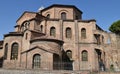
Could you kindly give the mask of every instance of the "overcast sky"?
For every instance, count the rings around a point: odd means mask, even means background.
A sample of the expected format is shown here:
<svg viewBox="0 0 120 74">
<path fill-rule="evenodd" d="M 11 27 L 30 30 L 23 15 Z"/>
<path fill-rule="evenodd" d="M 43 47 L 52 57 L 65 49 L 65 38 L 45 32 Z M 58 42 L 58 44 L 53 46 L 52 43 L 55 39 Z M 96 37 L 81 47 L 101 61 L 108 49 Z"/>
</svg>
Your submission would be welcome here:
<svg viewBox="0 0 120 74">
<path fill-rule="evenodd" d="M 41 6 L 46 7 L 50 6 L 48 5 L 57 4 L 63 4 L 74 5 L 82 11 L 83 11 L 83 16 L 82 16 L 84 20 L 93 19 L 95 19 L 96 20 L 98 25 L 103 29 L 107 31 L 108 31 L 109 26 L 115 21 L 119 20 L 120 18 L 120 0 L 0 0 L 0 40 L 4 39 L 3 38 L 3 35 L 8 33 L 14 31 L 14 27 L 16 24 L 16 20 L 21 16 L 24 11 L 30 11 L 37 12 L 38 10 Z"/>
</svg>

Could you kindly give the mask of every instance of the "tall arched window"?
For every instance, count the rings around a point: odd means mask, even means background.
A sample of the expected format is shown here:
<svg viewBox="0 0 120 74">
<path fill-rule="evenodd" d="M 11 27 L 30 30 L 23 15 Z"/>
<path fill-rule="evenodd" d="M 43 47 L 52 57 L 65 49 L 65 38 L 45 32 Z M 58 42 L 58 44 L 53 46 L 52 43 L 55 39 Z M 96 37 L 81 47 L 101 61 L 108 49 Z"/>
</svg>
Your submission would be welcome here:
<svg viewBox="0 0 120 74">
<path fill-rule="evenodd" d="M 83 28 L 81 30 L 81 37 L 82 39 L 86 39 L 86 30 L 87 29 Z"/>
<path fill-rule="evenodd" d="M 40 31 L 43 32 L 43 25 L 40 26 Z"/>
<path fill-rule="evenodd" d="M 33 68 L 40 68 L 41 63 L 41 59 L 39 54 L 35 54 L 33 57 Z"/>
<path fill-rule="evenodd" d="M 18 59 L 18 43 L 14 43 L 12 44 L 11 53 L 11 60 L 15 60 Z"/>
<path fill-rule="evenodd" d="M 5 46 L 4 57 L 4 59 L 7 59 L 8 49 L 8 43 L 6 43 Z"/>
<path fill-rule="evenodd" d="M 82 53 L 82 61 L 88 61 L 88 52 L 85 50 L 83 50 Z"/>
<path fill-rule="evenodd" d="M 50 36 L 54 36 L 55 38 L 56 34 L 56 30 L 55 27 L 51 27 L 50 30 Z"/>
<path fill-rule="evenodd" d="M 66 28 L 66 38 L 71 38 L 72 37 L 72 33 L 71 28 L 67 27 L 69 28 Z"/>
<path fill-rule="evenodd" d="M 50 18 L 50 14 L 47 14 L 46 18 L 47 16 L 48 20 Z"/>
<path fill-rule="evenodd" d="M 66 53 L 67 55 L 71 60 L 72 56 L 72 51 L 71 50 L 67 50 Z"/>
<path fill-rule="evenodd" d="M 66 18 L 66 14 L 67 13 L 63 12 L 61 14 L 61 19 L 65 20 Z"/>
</svg>

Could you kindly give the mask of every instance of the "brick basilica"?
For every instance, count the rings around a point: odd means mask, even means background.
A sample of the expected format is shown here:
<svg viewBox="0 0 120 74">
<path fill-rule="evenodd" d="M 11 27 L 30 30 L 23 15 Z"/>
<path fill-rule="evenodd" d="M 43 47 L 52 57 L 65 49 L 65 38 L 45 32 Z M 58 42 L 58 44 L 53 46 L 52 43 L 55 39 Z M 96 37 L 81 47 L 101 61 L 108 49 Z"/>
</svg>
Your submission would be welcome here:
<svg viewBox="0 0 120 74">
<path fill-rule="evenodd" d="M 105 31 L 96 24 L 96 20 L 95 19 L 83 20 L 82 17 L 83 12 L 75 6 L 73 5 L 66 5 L 54 4 L 50 6 L 39 10 L 39 12 L 34 12 L 26 11 L 18 18 L 16 22 L 15 31 L 13 32 L 9 32 L 8 34 L 4 34 L 4 38 L 0 43 L 0 57 L 1 62 L 0 64 L 2 68 L 13 69 L 15 68 L 20 69 L 30 69 L 51 70 L 61 70 L 59 69 L 68 70 L 90 70 L 94 71 L 103 70 L 109 70 L 110 68 L 114 68 L 115 70 L 119 70 L 120 68 L 120 58 L 117 56 L 120 56 L 120 36 L 117 35 L 113 33 L 109 33 Z"/>
</svg>

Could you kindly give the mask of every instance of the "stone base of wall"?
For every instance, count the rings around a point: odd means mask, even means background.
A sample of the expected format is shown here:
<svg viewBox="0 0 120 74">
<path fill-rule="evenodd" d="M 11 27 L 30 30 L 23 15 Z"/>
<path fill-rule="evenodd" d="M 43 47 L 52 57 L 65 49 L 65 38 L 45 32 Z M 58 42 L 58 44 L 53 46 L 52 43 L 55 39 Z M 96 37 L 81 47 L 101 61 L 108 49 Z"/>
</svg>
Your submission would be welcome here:
<svg viewBox="0 0 120 74">
<path fill-rule="evenodd" d="M 17 69 L 0 69 L 0 74 L 120 74 L 120 72 L 97 72 L 83 71 L 78 71 L 64 70 L 48 70 L 50 71 L 46 70 L 41 70 L 33 69 L 29 70 Z"/>
<path fill-rule="evenodd" d="M 0 69 L 0 74 L 90 74 L 90 72 L 88 71 L 73 71 L 67 70 L 69 71 L 63 70 L 55 70 L 54 71 L 52 70 L 47 71 L 49 70 L 46 71 L 44 70 L 39 71 L 41 70 L 32 70 L 34 69 L 30 70 L 20 70 L 6 69 Z"/>
</svg>

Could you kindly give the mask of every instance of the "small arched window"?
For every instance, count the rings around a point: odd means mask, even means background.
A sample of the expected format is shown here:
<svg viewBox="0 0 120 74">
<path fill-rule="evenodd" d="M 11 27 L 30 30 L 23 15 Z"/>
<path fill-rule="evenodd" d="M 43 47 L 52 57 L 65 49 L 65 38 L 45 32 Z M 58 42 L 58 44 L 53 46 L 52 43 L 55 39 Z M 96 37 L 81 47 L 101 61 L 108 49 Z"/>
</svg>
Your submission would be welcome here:
<svg viewBox="0 0 120 74">
<path fill-rule="evenodd" d="M 39 68 L 40 68 L 41 63 L 41 59 L 39 54 L 35 54 L 33 57 L 33 68 L 36 68 L 34 69 Z"/>
<path fill-rule="evenodd" d="M 28 33 L 25 34 L 25 38 L 27 41 L 28 37 Z"/>
<path fill-rule="evenodd" d="M 6 43 L 5 46 L 4 57 L 4 59 L 7 59 L 8 49 L 8 43 Z"/>
<path fill-rule="evenodd" d="M 12 44 L 11 53 L 11 60 L 15 60 L 18 59 L 18 43 L 14 43 Z"/>
<path fill-rule="evenodd" d="M 21 26 L 21 30 L 22 32 L 27 29 L 29 29 L 29 26 L 30 22 L 28 21 L 24 21 Z"/>
<path fill-rule="evenodd" d="M 28 29 L 29 27 L 30 22 L 29 21 L 25 21 L 24 24 L 25 29 Z"/>
<path fill-rule="evenodd" d="M 66 14 L 67 13 L 63 12 L 61 14 L 61 19 L 65 20 L 66 18 Z"/>
<path fill-rule="evenodd" d="M 83 28 L 81 30 L 81 37 L 82 39 L 86 39 L 86 30 L 87 29 Z"/>
<path fill-rule="evenodd" d="M 67 27 L 69 28 L 66 28 L 66 38 L 71 38 L 72 37 L 72 33 L 71 28 Z"/>
<path fill-rule="evenodd" d="M 54 36 L 55 38 L 56 34 L 56 30 L 55 27 L 51 27 L 50 30 L 50 36 Z"/>
<path fill-rule="evenodd" d="M 85 50 L 83 50 L 82 53 L 82 61 L 88 61 L 88 52 Z"/>
<path fill-rule="evenodd" d="M 40 26 L 40 31 L 43 32 L 43 25 Z"/>
<path fill-rule="evenodd" d="M 71 50 L 67 50 L 66 53 L 67 55 L 71 60 L 72 56 L 72 51 Z"/>
<path fill-rule="evenodd" d="M 48 20 L 50 18 L 50 14 L 47 14 L 46 18 L 47 16 Z"/>
</svg>

